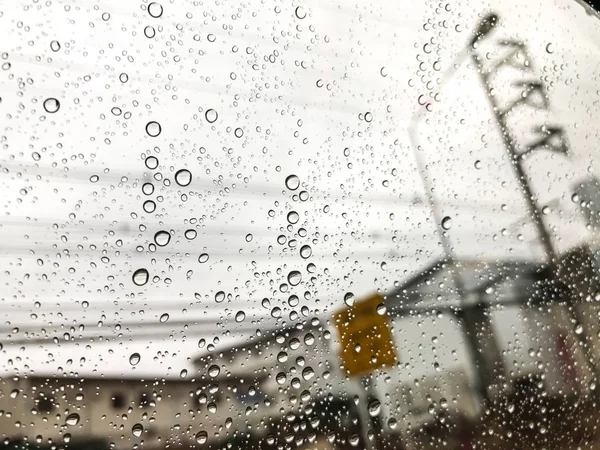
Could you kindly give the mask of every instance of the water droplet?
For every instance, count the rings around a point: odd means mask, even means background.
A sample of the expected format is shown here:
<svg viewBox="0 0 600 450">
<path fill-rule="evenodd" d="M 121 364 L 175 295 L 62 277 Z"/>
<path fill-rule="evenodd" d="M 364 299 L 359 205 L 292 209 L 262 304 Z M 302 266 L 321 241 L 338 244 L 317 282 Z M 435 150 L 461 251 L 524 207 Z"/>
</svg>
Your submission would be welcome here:
<svg viewBox="0 0 600 450">
<path fill-rule="evenodd" d="M 214 413 L 213 414 L 217 412 L 217 406 L 215 402 L 211 402 L 207 405 L 207 409 L 210 413 Z"/>
<path fill-rule="evenodd" d="M 376 306 L 376 310 L 377 314 L 381 315 L 385 315 L 387 311 L 387 309 L 384 303 L 381 303 Z"/>
<path fill-rule="evenodd" d="M 161 126 L 158 122 L 154 121 L 151 121 L 146 124 L 146 132 L 149 136 L 153 137 L 157 137 L 160 134 L 162 130 Z"/>
<path fill-rule="evenodd" d="M 253 235 L 251 234 L 247 234 L 245 237 L 246 242 L 251 242 L 253 239 Z"/>
<path fill-rule="evenodd" d="M 578 335 L 582 334 L 584 330 L 584 329 L 582 324 L 577 324 L 575 328 L 575 333 Z"/>
<path fill-rule="evenodd" d="M 308 381 L 314 377 L 315 373 L 312 367 L 306 367 L 302 372 L 302 376 L 305 381 Z"/>
<path fill-rule="evenodd" d="M 55 98 L 50 97 L 52 98 L 48 98 L 43 102 L 43 106 L 46 112 L 51 113 L 56 113 L 60 108 L 60 102 Z"/>
<path fill-rule="evenodd" d="M 442 219 L 441 224 L 441 225 L 444 230 L 448 230 L 451 228 L 452 224 L 452 219 L 448 216 L 446 216 Z"/>
<path fill-rule="evenodd" d="M 388 425 L 390 429 L 395 430 L 397 427 L 397 420 L 395 418 L 392 418 L 388 419 Z"/>
<path fill-rule="evenodd" d="M 306 11 L 302 6 L 298 6 L 295 10 L 295 15 L 297 18 L 302 20 L 303 19 L 306 17 Z"/>
<path fill-rule="evenodd" d="M 69 443 L 71 439 L 71 434 L 69 433 L 65 433 L 63 436 L 63 440 L 65 443 Z"/>
<path fill-rule="evenodd" d="M 208 375 L 212 378 L 216 378 L 220 373 L 220 367 L 217 365 L 211 365 L 208 370 Z"/>
<path fill-rule="evenodd" d="M 344 296 L 344 302 L 347 306 L 351 306 L 353 305 L 355 300 L 354 295 L 352 292 L 347 292 Z"/>
<path fill-rule="evenodd" d="M 554 50 L 554 47 L 552 43 L 548 43 L 546 46 L 546 52 L 550 54 L 552 54 Z"/>
<path fill-rule="evenodd" d="M 52 40 L 50 43 L 50 47 L 53 52 L 57 52 L 59 51 L 61 47 L 60 43 L 56 40 Z"/>
<path fill-rule="evenodd" d="M 132 434 L 136 437 L 140 437 L 143 431 L 143 427 L 140 423 L 133 425 L 132 430 Z"/>
<path fill-rule="evenodd" d="M 178 171 L 177 171 L 175 175 L 175 180 L 177 184 L 183 187 L 187 186 L 191 183 L 192 179 L 192 175 L 190 171 L 186 169 L 182 169 Z"/>
<path fill-rule="evenodd" d="M 381 410 L 381 403 L 377 400 L 372 400 L 368 405 L 368 409 L 370 417 L 375 417 L 380 414 Z"/>
<path fill-rule="evenodd" d="M 189 229 L 185 231 L 184 235 L 186 239 L 191 240 L 195 239 L 197 235 L 197 234 L 196 230 L 192 229 Z"/>
<path fill-rule="evenodd" d="M 149 273 L 146 269 L 142 268 L 141 269 L 137 269 L 133 274 L 132 279 L 133 283 L 137 286 L 142 286 L 144 285 L 148 282 L 149 278 Z"/>
<path fill-rule="evenodd" d="M 154 240 L 157 246 L 162 247 L 166 246 L 170 241 L 171 237 L 170 233 L 166 231 L 162 230 L 157 232 L 154 236 Z"/>
<path fill-rule="evenodd" d="M 122 83 L 127 83 L 128 79 L 128 74 L 126 73 L 121 73 L 119 76 L 119 81 Z"/>
<path fill-rule="evenodd" d="M 180 372 L 180 378 L 185 379 L 187 377 L 188 373 L 187 369 L 182 369 Z"/>
<path fill-rule="evenodd" d="M 380 71 L 380 75 L 383 77 L 387 77 L 388 73 L 387 69 L 385 68 L 387 67 L 381 67 Z"/>
<path fill-rule="evenodd" d="M 291 271 L 288 275 L 287 279 L 290 285 L 292 286 L 296 286 L 301 282 L 302 278 L 302 274 L 298 271 Z"/>
<path fill-rule="evenodd" d="M 165 313 L 161 315 L 159 319 L 160 323 L 166 323 L 169 319 L 169 314 L 167 313 Z"/>
<path fill-rule="evenodd" d="M 364 120 L 369 123 L 372 122 L 373 117 L 371 112 L 366 112 L 364 116 Z"/>
<path fill-rule="evenodd" d="M 294 224 L 298 223 L 299 219 L 299 215 L 296 211 L 292 211 L 288 213 L 287 218 L 287 219 L 290 224 Z"/>
<path fill-rule="evenodd" d="M 476 169 L 480 169 L 482 166 L 481 160 L 476 160 L 474 163 L 475 170 Z"/>
<path fill-rule="evenodd" d="M 144 35 L 148 38 L 154 38 L 156 33 L 154 27 L 150 26 L 146 26 L 144 29 Z"/>
<path fill-rule="evenodd" d="M 287 378 L 285 373 L 281 372 L 276 375 L 276 382 L 280 385 L 284 384 L 285 383 Z"/>
<path fill-rule="evenodd" d="M 243 321 L 244 321 L 246 316 L 244 311 L 238 311 L 235 316 L 235 321 L 239 323 Z"/>
<path fill-rule="evenodd" d="M 141 358 L 140 354 L 138 353 L 134 353 L 130 355 L 129 359 L 129 363 L 133 366 L 137 365 L 140 362 Z"/>
<path fill-rule="evenodd" d="M 155 211 L 156 209 L 156 204 L 155 202 L 151 200 L 148 200 L 143 203 L 143 210 L 147 213 L 151 213 Z"/>
<path fill-rule="evenodd" d="M 303 245 L 300 250 L 300 254 L 303 259 L 308 259 L 312 254 L 312 248 L 308 245 Z"/>
<path fill-rule="evenodd" d="M 210 123 L 215 123 L 218 118 L 218 113 L 213 109 L 208 109 L 205 113 L 205 119 Z"/>
<path fill-rule="evenodd" d="M 297 190 L 300 185 L 300 180 L 298 176 L 294 175 L 290 175 L 286 178 L 285 183 L 286 187 L 290 190 Z"/>
<path fill-rule="evenodd" d="M 142 192 L 146 195 L 151 195 L 154 191 L 154 185 L 151 183 L 144 183 L 144 185 L 142 187 Z"/>
<path fill-rule="evenodd" d="M 207 442 L 208 438 L 208 433 L 205 431 L 200 431 L 196 434 L 195 438 L 197 443 L 200 444 L 204 444 Z"/>
<path fill-rule="evenodd" d="M 241 138 L 242 137 L 244 133 L 242 129 L 240 128 L 236 128 L 234 132 L 234 134 L 237 138 Z"/>
<path fill-rule="evenodd" d="M 19 389 L 13 389 L 10 394 L 10 397 L 14 399 L 15 398 L 19 395 L 20 392 Z"/>
<path fill-rule="evenodd" d="M 66 424 L 72 426 L 74 426 L 78 424 L 80 420 L 80 418 L 79 414 L 75 413 L 72 413 L 68 415 L 66 419 Z"/>
<path fill-rule="evenodd" d="M 157 168 L 159 164 L 159 162 L 157 158 L 153 156 L 150 156 L 145 159 L 145 164 L 147 168 L 153 170 Z"/>
<path fill-rule="evenodd" d="M 203 253 L 199 256 L 198 261 L 201 263 L 206 263 L 209 259 L 209 255 L 207 253 Z"/>
<path fill-rule="evenodd" d="M 162 5 L 156 2 L 153 2 L 148 5 L 148 12 L 150 16 L 154 18 L 160 18 L 163 12 L 163 8 Z"/>
<path fill-rule="evenodd" d="M 93 176 L 90 176 L 89 180 L 91 181 L 89 182 L 95 183 L 99 181 L 99 176 L 97 175 L 92 175 Z"/>
</svg>

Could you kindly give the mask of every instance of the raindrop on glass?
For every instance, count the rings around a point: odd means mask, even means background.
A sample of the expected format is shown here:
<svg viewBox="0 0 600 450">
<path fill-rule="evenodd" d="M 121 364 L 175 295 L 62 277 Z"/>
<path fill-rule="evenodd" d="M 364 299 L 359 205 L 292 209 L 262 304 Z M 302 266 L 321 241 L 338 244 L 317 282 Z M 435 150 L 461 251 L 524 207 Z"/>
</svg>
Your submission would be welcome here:
<svg viewBox="0 0 600 450">
<path fill-rule="evenodd" d="M 239 323 L 243 321 L 244 321 L 246 316 L 244 311 L 238 311 L 235 316 L 235 321 Z"/>
<path fill-rule="evenodd" d="M 60 43 L 56 40 L 52 40 L 50 44 L 50 47 L 53 52 L 57 52 L 59 51 L 61 47 Z"/>
<path fill-rule="evenodd" d="M 441 224 L 441 225 L 444 230 L 448 230 L 451 228 L 452 224 L 452 219 L 448 216 L 446 216 L 442 219 Z"/>
<path fill-rule="evenodd" d="M 147 168 L 153 170 L 157 168 L 159 164 L 159 162 L 157 158 L 153 156 L 150 156 L 145 159 L 145 164 Z"/>
<path fill-rule="evenodd" d="M 287 279 L 288 279 L 289 284 L 292 286 L 296 286 L 301 282 L 302 278 L 302 274 L 298 271 L 291 271 L 288 275 Z"/>
<path fill-rule="evenodd" d="M 299 215 L 297 212 L 293 211 L 292 211 L 288 213 L 287 218 L 287 219 L 290 224 L 294 224 L 298 223 L 299 219 Z"/>
<path fill-rule="evenodd" d="M 298 176 L 294 175 L 290 175 L 286 178 L 285 183 L 286 187 L 290 190 L 297 190 L 300 185 L 300 180 Z"/>
<path fill-rule="evenodd" d="M 158 18 L 162 15 L 163 11 L 163 9 L 162 5 L 156 2 L 153 2 L 149 4 L 148 8 L 148 12 L 150 16 L 154 18 Z"/>
<path fill-rule="evenodd" d="M 195 436 L 196 442 L 199 444 L 204 444 L 206 443 L 208 439 L 208 435 L 206 431 L 199 431 Z"/>
<path fill-rule="evenodd" d="M 208 375 L 212 378 L 213 378 L 217 377 L 220 373 L 220 367 L 217 365 L 211 365 L 208 370 Z"/>
<path fill-rule="evenodd" d="M 352 306 L 354 303 L 354 294 L 350 292 L 347 292 L 344 296 L 344 303 L 348 306 Z"/>
<path fill-rule="evenodd" d="M 299 19 L 304 19 L 306 16 L 306 11 L 302 6 L 298 6 L 295 10 L 295 16 Z"/>
<path fill-rule="evenodd" d="M 146 132 L 149 136 L 153 137 L 157 137 L 160 134 L 162 130 L 161 126 L 158 122 L 154 121 L 151 121 L 146 124 Z"/>
<path fill-rule="evenodd" d="M 168 321 L 169 319 L 169 314 L 167 313 L 165 313 L 161 315 L 159 319 L 160 323 L 164 323 Z"/>
<path fill-rule="evenodd" d="M 214 123 L 218 118 L 218 113 L 213 109 L 208 109 L 205 113 L 205 119 L 210 123 Z"/>
<path fill-rule="evenodd" d="M 80 418 L 79 414 L 75 413 L 72 413 L 68 415 L 66 419 L 66 424 L 72 426 L 74 426 L 78 424 L 80 420 Z"/>
<path fill-rule="evenodd" d="M 154 240 L 156 244 L 157 245 L 161 247 L 167 246 L 170 241 L 171 237 L 171 236 L 169 232 L 162 230 L 157 232 L 154 236 Z"/>
<path fill-rule="evenodd" d="M 187 186 L 191 183 L 192 179 L 192 175 L 190 171 L 186 169 L 182 169 L 178 171 L 177 171 L 175 175 L 175 180 L 177 184 L 183 187 Z"/>
<path fill-rule="evenodd" d="M 139 353 L 134 353 L 130 355 L 129 359 L 129 363 L 133 366 L 137 365 L 140 361 L 141 358 Z"/>
<path fill-rule="evenodd" d="M 209 255 L 207 253 L 203 253 L 199 256 L 198 261 L 201 263 L 206 263 L 209 259 Z"/>
<path fill-rule="evenodd" d="M 309 258 L 312 254 L 312 248 L 308 245 L 303 245 L 300 250 L 300 254 L 303 259 L 305 259 Z"/>
<path fill-rule="evenodd" d="M 132 434 L 136 437 L 140 437 L 143 431 L 143 427 L 140 423 L 133 425 L 132 430 Z"/>
<path fill-rule="evenodd" d="M 133 274 L 132 279 L 133 283 L 137 286 L 142 286 L 146 284 L 148 282 L 149 278 L 149 274 L 147 270 L 143 268 L 141 269 L 137 269 Z"/>
<path fill-rule="evenodd" d="M 51 113 L 56 113 L 60 108 L 60 102 L 55 98 L 48 98 L 43 102 L 43 106 L 46 112 Z"/>
</svg>

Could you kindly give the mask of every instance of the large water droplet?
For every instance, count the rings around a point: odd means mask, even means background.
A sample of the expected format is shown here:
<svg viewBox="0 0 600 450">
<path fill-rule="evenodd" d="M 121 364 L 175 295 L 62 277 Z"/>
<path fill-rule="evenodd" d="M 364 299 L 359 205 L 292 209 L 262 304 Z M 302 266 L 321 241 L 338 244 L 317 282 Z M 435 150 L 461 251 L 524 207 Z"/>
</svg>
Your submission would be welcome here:
<svg viewBox="0 0 600 450">
<path fill-rule="evenodd" d="M 290 190 L 297 190 L 300 185 L 300 180 L 298 176 L 294 175 L 290 175 L 286 178 L 285 183 L 286 187 Z"/>
<path fill-rule="evenodd" d="M 142 286 L 146 284 L 148 282 L 149 278 L 149 274 L 147 270 L 143 268 L 139 269 L 137 269 L 133 274 L 132 279 L 133 283 L 138 286 Z"/>
<path fill-rule="evenodd" d="M 225 298 L 225 292 L 221 291 L 220 291 L 215 294 L 215 300 L 217 303 L 221 303 Z"/>
<path fill-rule="evenodd" d="M 300 250 L 300 254 L 302 258 L 307 259 L 312 255 L 312 248 L 308 245 L 303 245 Z"/>
<path fill-rule="evenodd" d="M 72 413 L 68 415 L 66 419 L 66 424 L 72 426 L 74 426 L 78 424 L 80 420 L 80 418 L 79 414 L 75 413 Z"/>
<path fill-rule="evenodd" d="M 354 299 L 354 294 L 351 292 L 347 292 L 344 296 L 344 303 L 348 306 L 352 306 L 354 303 L 355 297 Z"/>
<path fill-rule="evenodd" d="M 191 183 L 192 179 L 192 175 L 190 171 L 186 169 L 182 169 L 178 171 L 177 171 L 175 175 L 175 180 L 177 184 L 183 187 L 187 186 Z"/>
<path fill-rule="evenodd" d="M 145 159 L 145 164 L 147 168 L 153 170 L 157 168 L 159 164 L 159 162 L 157 158 L 153 156 L 150 156 Z"/>
<path fill-rule="evenodd" d="M 134 424 L 132 428 L 132 434 L 136 437 L 140 437 L 143 432 L 143 427 L 141 424 L 137 423 L 138 424 Z"/>
<path fill-rule="evenodd" d="M 291 286 L 296 286 L 301 282 L 302 278 L 302 274 L 298 271 L 291 271 L 288 275 L 288 281 Z"/>
<path fill-rule="evenodd" d="M 451 217 L 447 216 L 446 216 L 442 219 L 441 224 L 441 225 L 444 230 L 448 230 L 450 229 L 452 225 L 452 221 Z"/>
<path fill-rule="evenodd" d="M 53 52 L 57 52 L 59 51 L 61 47 L 60 43 L 56 40 L 52 40 L 50 43 L 50 47 Z"/>
<path fill-rule="evenodd" d="M 220 367 L 217 365 L 211 365 L 208 370 L 208 372 L 209 376 L 213 378 L 217 377 L 220 373 Z"/>
<path fill-rule="evenodd" d="M 214 123 L 218 118 L 218 113 L 213 109 L 208 109 L 205 113 L 205 117 L 208 123 Z"/>
<path fill-rule="evenodd" d="M 146 127 L 146 131 L 148 135 L 152 137 L 156 137 L 160 134 L 162 130 L 161 126 L 158 122 L 154 121 L 151 121 L 147 123 Z"/>
<path fill-rule="evenodd" d="M 197 231 L 193 229 L 189 229 L 185 231 L 184 235 L 186 239 L 191 240 L 195 239 L 197 235 Z"/>
<path fill-rule="evenodd" d="M 206 263 L 209 259 L 209 255 L 207 253 L 203 253 L 199 256 L 198 261 L 201 263 Z"/>
<path fill-rule="evenodd" d="M 377 400 L 372 400 L 368 405 L 368 411 L 370 416 L 372 417 L 376 417 L 381 411 L 381 403 Z"/>
<path fill-rule="evenodd" d="M 292 211 L 288 213 L 287 218 L 288 222 L 291 224 L 296 224 L 299 220 L 299 215 L 296 211 Z"/>
<path fill-rule="evenodd" d="M 240 311 L 237 312 L 235 316 L 235 321 L 239 323 L 245 320 L 246 315 L 245 312 L 240 310 Z"/>
<path fill-rule="evenodd" d="M 130 355 L 129 359 L 129 363 L 134 366 L 138 364 L 140 361 L 141 357 L 139 353 L 134 353 Z"/>
<path fill-rule="evenodd" d="M 151 17 L 155 18 L 159 18 L 162 14 L 163 13 L 163 9 L 162 5 L 156 2 L 153 2 L 148 5 L 148 12 Z"/>
<path fill-rule="evenodd" d="M 171 236 L 169 232 L 162 230 L 157 232 L 154 236 L 154 240 L 157 246 L 163 247 L 167 245 L 170 242 Z"/>
<path fill-rule="evenodd" d="M 299 19 L 304 19 L 306 16 L 306 11 L 302 6 L 298 6 L 295 10 L 295 16 Z"/>
<path fill-rule="evenodd" d="M 205 431 L 200 431 L 196 434 L 195 438 L 197 443 L 200 444 L 204 444 L 207 442 L 208 438 L 208 433 Z"/>
<path fill-rule="evenodd" d="M 152 200 L 148 200 L 143 203 L 143 210 L 147 213 L 151 213 L 155 211 L 156 209 L 156 203 Z"/>
<path fill-rule="evenodd" d="M 160 323 L 164 323 L 168 321 L 169 317 L 169 314 L 167 313 L 165 313 L 161 315 L 159 319 Z"/>
<path fill-rule="evenodd" d="M 60 108 L 60 102 L 55 98 L 50 97 L 52 98 L 48 98 L 43 102 L 43 106 L 46 112 L 51 113 L 56 113 Z"/>
</svg>

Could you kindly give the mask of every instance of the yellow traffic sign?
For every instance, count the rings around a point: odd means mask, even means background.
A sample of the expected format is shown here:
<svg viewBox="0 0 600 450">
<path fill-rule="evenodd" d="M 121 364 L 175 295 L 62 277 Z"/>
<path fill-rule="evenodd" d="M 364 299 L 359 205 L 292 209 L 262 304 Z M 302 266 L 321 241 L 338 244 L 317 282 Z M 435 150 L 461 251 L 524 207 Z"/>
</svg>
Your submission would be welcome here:
<svg viewBox="0 0 600 450">
<path fill-rule="evenodd" d="M 348 375 L 353 376 L 364 374 L 380 367 L 393 365 L 398 362 L 396 350 L 391 331 L 391 324 L 388 316 L 377 312 L 378 306 L 383 305 L 384 301 L 382 296 L 375 294 L 367 298 L 356 302 L 352 306 L 346 307 L 334 314 L 333 319 L 339 334 L 341 346 L 340 353 L 343 365 Z"/>
</svg>

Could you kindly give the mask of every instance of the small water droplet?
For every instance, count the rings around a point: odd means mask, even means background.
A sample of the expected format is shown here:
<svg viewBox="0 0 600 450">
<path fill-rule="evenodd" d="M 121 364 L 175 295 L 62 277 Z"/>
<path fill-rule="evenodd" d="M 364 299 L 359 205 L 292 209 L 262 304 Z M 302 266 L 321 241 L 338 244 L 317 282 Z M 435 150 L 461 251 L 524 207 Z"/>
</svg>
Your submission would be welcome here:
<svg viewBox="0 0 600 450">
<path fill-rule="evenodd" d="M 57 52 L 59 51 L 61 47 L 60 43 L 56 40 L 52 40 L 50 43 L 50 47 L 53 52 Z"/>
<path fill-rule="evenodd" d="M 242 128 L 236 128 L 234 131 L 234 135 L 238 138 L 240 138 L 242 137 L 244 133 Z"/>
<path fill-rule="evenodd" d="M 298 223 L 299 219 L 299 215 L 296 211 L 292 211 L 288 213 L 287 218 L 287 219 L 290 224 L 294 224 Z"/>
<path fill-rule="evenodd" d="M 295 16 L 299 19 L 304 19 L 306 16 L 306 11 L 302 6 L 298 6 L 295 10 Z"/>
<path fill-rule="evenodd" d="M 152 200 L 148 200 L 143 203 L 143 210 L 147 213 L 151 213 L 155 211 L 156 209 L 156 203 Z"/>
<path fill-rule="evenodd" d="M 245 320 L 246 315 L 244 311 L 238 311 L 235 316 L 235 321 L 239 323 Z"/>
<path fill-rule="evenodd" d="M 220 303 L 224 301 L 225 299 L 225 292 L 221 291 L 220 291 L 215 294 L 215 301 L 218 303 Z"/>
<path fill-rule="evenodd" d="M 154 38 L 156 33 L 155 28 L 149 25 L 144 28 L 144 35 L 148 38 Z"/>
<path fill-rule="evenodd" d="M 132 279 L 133 283 L 137 286 L 142 286 L 146 284 L 148 282 L 149 278 L 149 274 L 147 270 L 143 268 L 139 269 L 137 269 L 133 274 Z"/>
<path fill-rule="evenodd" d="M 160 323 L 164 323 L 168 321 L 169 319 L 169 314 L 167 313 L 165 313 L 161 315 L 159 319 Z"/>
<path fill-rule="evenodd" d="M 99 180 L 99 176 L 97 175 L 92 175 L 91 177 L 90 175 L 89 181 L 93 183 L 97 183 Z"/>
<path fill-rule="evenodd" d="M 157 168 L 159 164 L 159 162 L 157 158 L 153 156 L 149 156 L 144 161 L 147 168 L 153 170 Z"/>
<path fill-rule="evenodd" d="M 197 235 L 197 234 L 196 230 L 192 229 L 189 229 L 185 231 L 184 235 L 186 239 L 191 240 L 195 239 Z"/>
<path fill-rule="evenodd" d="M 546 52 L 550 54 L 552 54 L 554 50 L 554 47 L 552 43 L 548 43 L 546 46 Z"/>
<path fill-rule="evenodd" d="M 198 261 L 201 263 L 206 263 L 209 259 L 209 255 L 207 253 L 203 253 L 199 256 Z"/>
<path fill-rule="evenodd" d="M 383 77 L 387 77 L 388 73 L 387 69 L 385 68 L 387 67 L 381 67 L 380 71 L 380 75 Z"/>
</svg>

